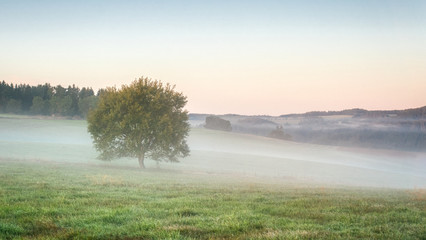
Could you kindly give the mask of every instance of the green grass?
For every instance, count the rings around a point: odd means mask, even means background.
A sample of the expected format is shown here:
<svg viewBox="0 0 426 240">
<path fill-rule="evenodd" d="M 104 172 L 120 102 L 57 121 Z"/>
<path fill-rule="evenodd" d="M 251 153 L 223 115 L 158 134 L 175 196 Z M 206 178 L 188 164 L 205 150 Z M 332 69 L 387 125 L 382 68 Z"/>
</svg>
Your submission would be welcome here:
<svg viewBox="0 0 426 240">
<path fill-rule="evenodd" d="M 426 239 L 426 192 L 422 190 L 400 190 L 310 187 L 305 185 L 268 183 L 256 178 L 236 178 L 211 174 L 199 174 L 157 169 L 140 170 L 129 167 L 111 167 L 72 163 L 54 163 L 35 161 L 21 161 L 2 159 L 0 163 L 0 239 L 359 239 Z"/>
<path fill-rule="evenodd" d="M 422 164 L 416 165 L 407 158 L 403 158 L 403 164 L 391 159 L 368 155 L 373 160 L 397 164 L 390 170 L 399 170 L 400 166 L 411 166 L 408 171 L 395 173 L 322 163 L 308 160 L 347 161 L 357 163 L 365 158 L 364 154 L 341 151 L 333 148 L 279 141 L 237 134 L 193 129 L 188 140 L 192 151 L 190 156 L 178 164 L 161 164 L 161 169 L 157 169 L 152 161 L 147 161 L 148 170 L 138 170 L 136 159 L 124 159 L 110 163 L 98 161 L 86 128 L 86 122 L 76 120 L 36 119 L 24 116 L 0 115 L 0 239 L 426 239 L 426 190 L 413 188 L 404 190 L 390 189 L 343 187 L 345 183 L 358 182 L 362 185 L 397 186 L 424 186 Z M 311 181 L 315 176 L 326 177 L 331 176 L 338 181 L 333 184 Z M 413 184 L 398 184 L 402 180 Z"/>
</svg>

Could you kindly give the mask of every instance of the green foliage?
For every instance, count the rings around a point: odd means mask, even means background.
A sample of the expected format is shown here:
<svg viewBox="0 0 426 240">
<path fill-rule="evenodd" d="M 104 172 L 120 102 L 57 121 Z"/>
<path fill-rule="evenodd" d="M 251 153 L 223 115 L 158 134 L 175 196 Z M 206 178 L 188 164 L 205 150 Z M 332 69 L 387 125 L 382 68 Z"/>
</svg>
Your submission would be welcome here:
<svg viewBox="0 0 426 240">
<path fill-rule="evenodd" d="M 216 130 L 227 131 L 232 131 L 232 127 L 230 121 L 220 118 L 216 116 L 208 116 L 207 115 L 206 120 L 205 128 Z"/>
<path fill-rule="evenodd" d="M 96 105 L 96 101 L 93 90 L 89 88 L 78 89 L 75 85 L 65 88 L 60 85 L 53 87 L 48 84 L 33 86 L 22 84 L 18 85 L 8 84 L 3 81 L 0 84 L 0 112 L 25 114 L 44 115 L 48 115 L 52 114 L 62 116 L 78 116 L 85 117 L 89 109 L 94 107 Z"/>
<path fill-rule="evenodd" d="M 145 171 L 141 174 L 133 169 L 100 167 L 85 165 L 0 160 L 0 239 L 423 239 L 426 234 L 426 191 L 421 189 L 407 190 L 359 189 L 327 188 L 267 183 L 260 183 L 253 179 L 242 181 L 236 181 L 235 177 L 231 178 L 164 171 L 154 169 Z"/>
<path fill-rule="evenodd" d="M 69 96 L 60 97 L 58 96 L 53 96 L 51 100 L 50 99 L 51 112 L 52 114 L 56 114 L 64 116 L 72 116 L 72 98 Z"/>
<path fill-rule="evenodd" d="M 142 77 L 128 86 L 124 86 L 119 91 L 115 88 L 107 88 L 100 96 L 97 108 L 90 112 L 88 118 L 88 130 L 91 134 L 96 148 L 100 153 L 100 158 L 107 160 L 123 157 L 138 157 L 142 168 L 144 157 L 148 157 L 154 160 L 177 161 L 178 157 L 184 157 L 189 154 L 189 150 L 186 140 L 189 131 L 188 114 L 183 109 L 187 101 L 185 96 L 175 91 L 173 87 L 168 84 L 164 85 L 159 81 L 155 81 Z"/>
<path fill-rule="evenodd" d="M 43 98 L 39 96 L 37 96 L 33 98 L 33 102 L 30 111 L 34 114 L 40 114 L 45 115 L 49 114 L 49 101 L 45 100 L 43 100 Z"/>
<path fill-rule="evenodd" d="M 95 109 L 97 105 L 98 101 L 98 97 L 92 95 L 82 98 L 78 103 L 78 108 L 80 112 L 80 116 L 81 116 L 84 118 L 86 118 L 90 110 Z"/>
<path fill-rule="evenodd" d="M 19 100 L 12 99 L 8 101 L 6 107 L 6 112 L 11 113 L 21 113 L 22 111 L 22 102 Z"/>
</svg>

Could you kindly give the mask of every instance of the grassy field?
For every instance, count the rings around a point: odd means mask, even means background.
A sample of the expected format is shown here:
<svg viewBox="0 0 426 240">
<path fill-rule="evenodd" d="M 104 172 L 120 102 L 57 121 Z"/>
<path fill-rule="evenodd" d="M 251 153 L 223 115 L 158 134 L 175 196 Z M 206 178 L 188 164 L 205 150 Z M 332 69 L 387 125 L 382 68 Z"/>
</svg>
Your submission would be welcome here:
<svg viewBox="0 0 426 240">
<path fill-rule="evenodd" d="M 426 153 L 403 152 L 367 149 L 355 149 L 297 143 L 255 136 L 200 129 L 192 129 L 188 139 L 191 155 L 177 164 L 161 163 L 161 169 L 179 170 L 248 176 L 253 176 L 286 182 L 290 179 L 317 183 L 323 186 L 330 185 L 360 186 L 394 188 L 426 188 Z M 87 130 L 87 123 L 82 120 L 33 119 L 28 117 L 9 115 L 0 115 L 0 158 L 54 161 L 103 165 L 107 164 L 96 159 L 97 154 L 93 146 Z M 108 164 L 120 166 L 139 167 L 136 159 L 122 159 Z M 146 164 L 148 168 L 156 167 L 155 163 L 147 159 Z"/>
<path fill-rule="evenodd" d="M 181 172 L 154 169 L 141 171 L 133 168 L 123 167 L 105 167 L 67 163 L 54 163 L 31 161 L 1 160 L 0 165 L 0 239 L 22 238 L 27 239 L 71 238 L 86 239 L 247 239 L 353 239 L 357 238 L 372 239 L 424 239 L 426 235 L 426 192 L 422 190 L 388 190 L 345 188 L 325 188 L 282 184 L 262 183 L 254 179 L 246 179 L 200 174 L 188 174 Z"/>
<path fill-rule="evenodd" d="M 135 158 L 108 163 L 96 160 L 96 152 L 87 133 L 85 121 L 71 120 L 36 119 L 20 116 L 0 115 L 0 239 L 360 239 L 426 239 L 426 220 L 425 159 L 423 154 L 338 148 L 295 143 L 237 134 L 193 129 L 188 139 L 192 155 L 177 164 L 162 164 L 158 167 L 151 161 L 147 162 L 148 169 L 139 171 Z"/>
</svg>

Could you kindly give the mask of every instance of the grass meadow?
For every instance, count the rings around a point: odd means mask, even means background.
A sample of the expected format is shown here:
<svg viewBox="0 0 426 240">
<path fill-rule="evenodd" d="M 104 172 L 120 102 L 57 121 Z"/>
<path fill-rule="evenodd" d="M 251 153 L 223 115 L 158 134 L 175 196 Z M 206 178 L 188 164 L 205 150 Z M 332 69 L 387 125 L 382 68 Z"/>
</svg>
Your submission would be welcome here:
<svg viewBox="0 0 426 240">
<path fill-rule="evenodd" d="M 330 175 L 336 171 L 345 173 L 354 172 L 362 177 L 369 177 L 379 171 L 371 164 L 386 160 L 382 155 L 362 163 L 370 168 L 364 172 L 360 166 L 353 167 L 353 162 L 366 157 L 365 153 L 342 159 L 346 164 L 338 165 L 332 163 L 349 152 L 316 146 L 282 143 L 272 140 L 200 130 L 192 131 L 189 141 L 193 156 L 177 164 L 161 164 L 158 168 L 154 163 L 148 164 L 149 169 L 139 170 L 135 159 L 129 159 L 108 163 L 98 161 L 83 121 L 34 119 L 9 116 L 0 116 L 0 239 L 426 239 L 426 190 L 422 187 L 413 187 L 412 183 L 421 186 L 422 169 L 412 172 L 417 176 L 404 185 L 380 186 L 348 184 L 337 184 L 342 173 L 318 181 L 319 173 L 307 167 L 304 171 L 310 177 L 301 177 L 300 173 L 289 174 L 299 169 L 297 153 L 307 157 L 320 156 L 330 161 L 306 161 L 302 163 L 313 168 L 321 167 L 320 172 Z M 369 180 L 394 179 L 395 169 L 389 167 L 381 170 L 383 174 Z M 396 159 L 389 158 L 393 166 L 398 163 Z M 409 173 L 404 171 L 397 172 L 398 176 Z M 251 144 L 258 146 L 255 153 Z M 409 160 L 416 164 L 419 158 Z M 241 142 L 234 146 L 231 142 Z M 288 165 L 288 169 L 278 170 Z M 326 170 L 333 166 L 333 171 Z M 260 161 L 262 165 L 254 165 Z"/>
<path fill-rule="evenodd" d="M 422 190 L 388 190 L 345 188 L 326 188 L 280 184 L 260 183 L 252 179 L 241 179 L 174 172 L 155 169 L 141 171 L 133 168 L 115 168 L 34 161 L 1 160 L 0 165 L 1 172 L 0 179 L 0 238 L 7 239 L 19 238 L 26 239 L 186 239 L 352 239 L 424 239 L 426 235 L 426 192 Z"/>
</svg>

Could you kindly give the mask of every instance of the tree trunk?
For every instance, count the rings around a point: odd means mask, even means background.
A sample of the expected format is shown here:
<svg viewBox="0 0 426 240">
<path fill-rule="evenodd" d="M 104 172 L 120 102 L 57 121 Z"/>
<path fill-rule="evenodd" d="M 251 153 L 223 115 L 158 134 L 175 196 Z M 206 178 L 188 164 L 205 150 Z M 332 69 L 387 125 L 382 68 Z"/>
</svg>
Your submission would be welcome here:
<svg viewBox="0 0 426 240">
<path fill-rule="evenodd" d="M 140 154 L 138 159 L 140 168 L 144 169 L 145 168 L 144 161 L 144 153 L 142 153 Z"/>
</svg>

